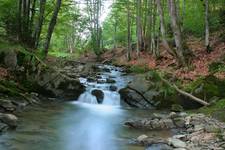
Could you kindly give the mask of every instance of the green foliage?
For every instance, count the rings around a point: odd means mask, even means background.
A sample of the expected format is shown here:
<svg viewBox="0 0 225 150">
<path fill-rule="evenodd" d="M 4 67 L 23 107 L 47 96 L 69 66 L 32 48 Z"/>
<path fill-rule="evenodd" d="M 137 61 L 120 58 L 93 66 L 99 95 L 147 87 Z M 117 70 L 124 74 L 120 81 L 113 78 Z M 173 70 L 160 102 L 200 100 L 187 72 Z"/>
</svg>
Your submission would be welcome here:
<svg viewBox="0 0 225 150">
<path fill-rule="evenodd" d="M 146 66 L 140 66 L 134 65 L 129 68 L 129 72 L 140 74 L 141 74 L 145 73 L 149 71 L 149 68 Z"/>
<path fill-rule="evenodd" d="M 199 109 L 201 110 L 198 110 L 199 112 L 204 113 L 208 115 L 210 115 L 216 117 L 216 118 L 221 120 L 224 121 L 225 121 L 225 115 L 224 117 L 225 109 L 225 99 L 222 99 L 218 101 L 207 107 L 203 107 Z"/>
<path fill-rule="evenodd" d="M 213 62 L 213 63 L 209 65 L 209 71 L 212 73 L 221 72 L 225 72 L 225 62 Z"/>
<path fill-rule="evenodd" d="M 192 93 L 198 97 L 204 99 L 208 100 L 208 101 L 212 98 L 216 96 L 216 97 L 223 98 L 225 97 L 224 89 L 225 85 L 225 80 L 221 80 L 215 77 L 216 76 L 209 75 L 211 76 L 202 77 L 194 81 L 185 87 L 188 92 Z"/>
</svg>

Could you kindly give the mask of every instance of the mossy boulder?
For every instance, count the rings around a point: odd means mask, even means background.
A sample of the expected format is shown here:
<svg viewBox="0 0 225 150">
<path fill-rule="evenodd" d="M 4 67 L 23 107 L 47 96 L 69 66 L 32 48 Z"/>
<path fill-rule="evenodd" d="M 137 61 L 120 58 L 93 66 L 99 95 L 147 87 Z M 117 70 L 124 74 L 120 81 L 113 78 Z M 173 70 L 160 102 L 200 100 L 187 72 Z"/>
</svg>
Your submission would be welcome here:
<svg viewBox="0 0 225 150">
<path fill-rule="evenodd" d="M 146 105 L 149 109 L 150 108 L 153 106 L 157 108 L 170 108 L 172 104 L 174 104 L 178 103 L 178 97 L 176 91 L 164 82 L 161 79 L 159 74 L 155 71 L 149 71 L 148 73 L 140 75 L 135 76 L 133 81 L 131 81 L 126 88 L 120 90 L 121 99 L 127 103 L 131 106 L 146 108 Z M 150 105 L 151 107 L 150 107 L 147 105 Z"/>
<path fill-rule="evenodd" d="M 80 95 L 82 93 L 85 91 L 85 86 L 84 86 L 80 83 L 78 79 L 71 78 L 62 74 L 58 73 L 51 69 L 46 69 L 38 76 L 36 80 L 39 86 L 39 91 L 35 91 L 38 93 L 48 94 L 48 96 L 59 98 L 66 100 L 76 100 Z"/>
<path fill-rule="evenodd" d="M 198 79 L 190 84 L 186 86 L 186 90 L 190 93 L 191 93 L 197 97 L 198 97 L 205 100 L 209 102 L 213 102 L 211 101 L 215 100 L 215 97 L 218 97 L 218 99 L 225 98 L 225 94 L 224 90 L 225 86 L 225 80 L 223 80 L 219 79 L 212 75 L 208 75 L 210 76 L 203 77 Z"/>
</svg>

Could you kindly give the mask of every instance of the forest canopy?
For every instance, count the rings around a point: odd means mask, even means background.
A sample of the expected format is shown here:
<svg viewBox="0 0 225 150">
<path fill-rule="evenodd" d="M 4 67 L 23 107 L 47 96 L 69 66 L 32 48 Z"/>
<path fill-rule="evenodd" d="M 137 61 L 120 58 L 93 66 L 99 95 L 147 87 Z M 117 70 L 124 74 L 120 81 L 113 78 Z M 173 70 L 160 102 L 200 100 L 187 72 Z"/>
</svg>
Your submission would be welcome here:
<svg viewBox="0 0 225 150">
<path fill-rule="evenodd" d="M 206 50 L 211 51 L 209 39 L 211 33 L 219 29 L 224 28 L 225 8 L 225 0 L 112 0 L 62 0 L 0 0 L 0 32 L 1 36 L 9 37 L 16 42 L 22 42 L 24 46 L 33 50 L 38 53 L 42 53 L 45 58 L 48 53 L 62 55 L 77 55 L 89 51 L 94 51 L 97 56 L 108 49 L 120 47 L 126 47 L 128 58 L 131 51 L 137 51 L 137 56 L 142 51 L 147 51 L 156 57 L 160 57 L 159 45 L 162 43 L 167 52 L 178 60 L 181 65 L 186 65 L 191 54 L 191 50 L 186 47 L 185 40 L 187 36 L 193 36 L 205 39 Z"/>
</svg>

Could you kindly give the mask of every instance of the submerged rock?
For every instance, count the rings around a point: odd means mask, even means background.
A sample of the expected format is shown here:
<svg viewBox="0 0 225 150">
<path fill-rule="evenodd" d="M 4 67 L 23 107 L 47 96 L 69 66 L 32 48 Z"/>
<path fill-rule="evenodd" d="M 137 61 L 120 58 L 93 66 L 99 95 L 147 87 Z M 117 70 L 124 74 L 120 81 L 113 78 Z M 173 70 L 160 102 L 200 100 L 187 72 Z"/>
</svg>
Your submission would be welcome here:
<svg viewBox="0 0 225 150">
<path fill-rule="evenodd" d="M 92 91 L 91 94 L 95 96 L 99 104 L 102 104 L 104 97 L 104 92 L 100 90 L 96 89 Z"/>
<path fill-rule="evenodd" d="M 106 79 L 106 83 L 116 83 L 116 81 L 112 79 L 108 78 Z"/>
<path fill-rule="evenodd" d="M 12 128 L 15 128 L 17 125 L 18 118 L 14 115 L 12 114 L 6 114 L 0 113 L 0 120 L 4 123 L 8 125 Z"/>
<path fill-rule="evenodd" d="M 109 87 L 110 91 L 117 91 L 117 87 L 113 85 L 112 85 Z"/>
</svg>

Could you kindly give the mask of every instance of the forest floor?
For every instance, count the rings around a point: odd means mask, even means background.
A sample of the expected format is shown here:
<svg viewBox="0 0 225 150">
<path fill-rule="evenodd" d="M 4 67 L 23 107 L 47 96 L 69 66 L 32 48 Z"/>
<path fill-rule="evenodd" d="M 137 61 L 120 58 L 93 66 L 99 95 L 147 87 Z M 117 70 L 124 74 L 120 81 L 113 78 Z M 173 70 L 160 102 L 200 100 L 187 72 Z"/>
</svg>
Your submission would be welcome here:
<svg viewBox="0 0 225 150">
<path fill-rule="evenodd" d="M 113 63 L 118 65 L 137 66 L 146 68 L 151 69 L 155 69 L 172 74 L 176 77 L 184 81 L 192 81 L 202 76 L 206 76 L 210 74 L 209 65 L 215 62 L 220 62 L 225 63 L 225 42 L 218 39 L 219 33 L 215 33 L 210 39 L 213 51 L 209 53 L 206 50 L 204 46 L 204 42 L 201 38 L 189 37 L 187 39 L 187 43 L 188 47 L 192 50 L 194 56 L 193 57 L 190 64 L 191 64 L 189 68 L 179 68 L 175 59 L 170 55 L 166 52 L 162 46 L 160 46 L 160 52 L 161 56 L 157 59 L 152 56 L 149 52 L 142 51 L 138 58 L 134 49 L 131 54 L 132 60 L 127 62 L 126 53 L 126 48 L 122 48 L 124 47 L 109 50 L 102 54 L 101 57 L 102 62 L 112 61 Z M 88 53 L 83 55 L 80 59 L 82 61 L 92 61 L 96 60 L 96 56 L 92 53 Z M 225 79 L 225 72 L 215 73 L 215 76 L 221 79 Z"/>
</svg>

